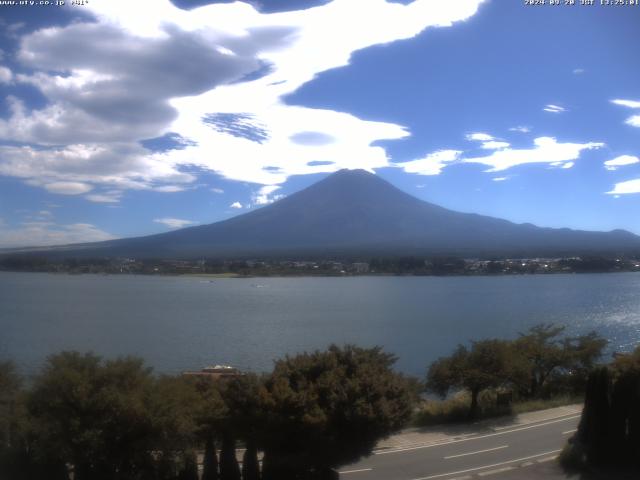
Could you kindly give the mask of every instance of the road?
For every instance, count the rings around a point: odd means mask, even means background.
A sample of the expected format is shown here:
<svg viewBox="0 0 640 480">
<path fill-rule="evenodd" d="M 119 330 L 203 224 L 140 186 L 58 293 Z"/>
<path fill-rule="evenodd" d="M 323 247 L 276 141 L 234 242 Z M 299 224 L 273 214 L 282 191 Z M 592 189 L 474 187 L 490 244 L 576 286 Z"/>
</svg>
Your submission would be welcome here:
<svg viewBox="0 0 640 480">
<path fill-rule="evenodd" d="M 489 477 L 493 475 L 503 476 L 506 472 L 517 473 L 517 469 L 540 466 L 540 464 L 553 461 L 557 456 L 569 437 L 575 432 L 580 416 L 574 413 L 568 413 L 556 417 L 526 424 L 496 427 L 462 438 L 453 438 L 437 444 L 416 445 L 376 451 L 373 455 L 354 464 L 341 468 L 339 473 L 342 480 L 456 480 Z"/>
</svg>

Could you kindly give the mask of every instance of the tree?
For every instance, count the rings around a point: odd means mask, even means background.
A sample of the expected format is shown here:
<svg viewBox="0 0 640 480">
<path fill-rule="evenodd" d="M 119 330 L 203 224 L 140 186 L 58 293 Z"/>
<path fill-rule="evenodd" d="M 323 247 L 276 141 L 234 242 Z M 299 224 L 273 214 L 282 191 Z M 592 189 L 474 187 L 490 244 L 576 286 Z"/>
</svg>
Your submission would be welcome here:
<svg viewBox="0 0 640 480">
<path fill-rule="evenodd" d="M 617 354 L 610 365 L 594 368 L 589 375 L 585 395 L 585 402 L 577 433 L 571 441 L 569 447 L 573 457 L 578 459 L 581 463 L 586 459 L 586 463 L 605 469 L 608 478 L 618 478 L 620 468 L 632 470 L 636 479 L 640 466 L 638 455 L 640 448 L 640 346 L 634 352 L 627 354 Z"/>
<path fill-rule="evenodd" d="M 221 383 L 220 391 L 228 413 L 225 422 L 224 430 L 232 433 L 239 439 L 243 440 L 245 444 L 245 451 L 243 457 L 242 480 L 258 480 L 260 475 L 258 459 L 258 445 L 266 433 L 261 428 L 268 413 L 265 409 L 265 403 L 268 395 L 264 383 L 264 378 L 249 373 L 244 375 L 230 378 Z"/>
<path fill-rule="evenodd" d="M 513 352 L 508 342 L 500 340 L 485 340 L 472 342 L 470 350 L 460 344 L 451 356 L 441 358 L 430 366 L 427 376 L 427 389 L 444 397 L 453 389 L 467 389 L 472 397 L 469 411 L 469 418 L 476 418 L 479 410 L 478 399 L 481 392 L 490 388 L 496 388 L 506 384 L 512 379 L 515 373 L 512 362 Z"/>
<path fill-rule="evenodd" d="M 220 438 L 224 423 L 228 415 L 228 410 L 221 395 L 219 382 L 208 378 L 198 378 L 191 381 L 197 392 L 200 400 L 195 414 L 198 427 L 197 431 L 200 443 L 204 443 L 205 449 L 205 453 L 203 469 L 203 480 L 217 480 L 220 478 L 219 473 L 219 464 L 216 452 L 216 446 L 215 442 L 216 438 Z"/>
<path fill-rule="evenodd" d="M 241 475 L 240 468 L 237 461 L 236 454 L 236 441 L 233 432 L 228 430 L 223 433 L 222 444 L 220 456 L 220 480 L 241 480 Z"/>
<path fill-rule="evenodd" d="M 153 468 L 160 478 L 171 477 L 181 468 L 181 475 L 191 475 L 192 450 L 200 445 L 198 415 L 203 406 L 201 397 L 193 381 L 183 377 L 169 376 L 161 376 L 153 381 L 147 403 L 147 411 L 151 427 L 148 440 L 154 453 Z"/>
<path fill-rule="evenodd" d="M 567 364 L 560 368 L 567 379 L 572 394 L 582 395 L 585 390 L 588 377 L 591 371 L 597 367 L 597 363 L 601 358 L 608 341 L 597 333 L 593 331 L 583 335 L 573 337 L 569 337 L 562 340 L 562 347 L 567 353 Z"/>
<path fill-rule="evenodd" d="M 557 368 L 566 366 L 569 361 L 569 352 L 563 348 L 559 336 L 564 331 L 566 327 L 550 324 L 540 324 L 530 328 L 527 333 L 521 333 L 515 344 L 517 350 L 527 362 L 528 368 L 528 385 L 521 385 L 522 389 L 526 396 L 534 397 L 539 395 L 542 388 L 552 372 Z"/>
<path fill-rule="evenodd" d="M 205 439 L 205 446 L 203 462 L 203 469 L 202 480 L 219 480 L 218 465 L 218 461 L 216 453 L 215 443 L 212 435 L 207 435 Z"/>
<path fill-rule="evenodd" d="M 19 394 L 21 387 L 21 380 L 16 373 L 14 363 L 5 361 L 0 363 L 0 451 L 4 448 L 10 448 L 12 445 L 12 438 L 16 429 L 15 418 Z"/>
<path fill-rule="evenodd" d="M 263 444 L 265 454 L 263 479 L 318 478 L 335 478 L 334 467 L 357 460 L 364 455 L 370 454 L 377 441 L 403 427 L 410 416 L 414 399 L 408 383 L 404 377 L 391 370 L 396 358 L 378 348 L 364 349 L 349 345 L 342 348 L 332 345 L 327 351 L 302 354 L 277 361 L 272 374 L 266 383 L 269 396 L 267 402 L 269 414 L 265 420 L 265 431 L 269 433 Z"/>
<path fill-rule="evenodd" d="M 184 464 L 182 469 L 178 477 L 178 480 L 198 480 L 198 470 L 196 453 L 193 451 L 188 451 L 183 454 L 184 460 Z"/>
<path fill-rule="evenodd" d="M 600 358 L 607 343 L 605 339 L 594 331 L 582 336 L 560 338 L 561 334 L 565 331 L 565 327 L 552 324 L 540 324 L 530 328 L 528 332 L 522 334 L 514 343 L 516 351 L 520 356 L 528 371 L 524 382 L 520 384 L 521 391 L 525 396 L 534 397 L 544 394 L 544 388 L 549 380 L 555 374 L 561 373 L 572 376 L 573 386 L 574 391 L 582 391 L 586 383 L 586 379 L 590 370 L 594 368 L 596 361 Z"/>
<path fill-rule="evenodd" d="M 153 464 L 151 453 L 164 439 L 156 437 L 158 408 L 154 410 L 152 399 L 154 385 L 150 370 L 144 366 L 142 360 L 134 358 L 123 358 L 105 362 L 98 356 L 73 352 L 65 352 L 50 357 L 41 375 L 36 379 L 28 400 L 28 408 L 34 427 L 35 445 L 41 455 L 54 458 L 73 465 L 75 478 L 79 480 L 122 479 L 136 478 Z"/>
</svg>

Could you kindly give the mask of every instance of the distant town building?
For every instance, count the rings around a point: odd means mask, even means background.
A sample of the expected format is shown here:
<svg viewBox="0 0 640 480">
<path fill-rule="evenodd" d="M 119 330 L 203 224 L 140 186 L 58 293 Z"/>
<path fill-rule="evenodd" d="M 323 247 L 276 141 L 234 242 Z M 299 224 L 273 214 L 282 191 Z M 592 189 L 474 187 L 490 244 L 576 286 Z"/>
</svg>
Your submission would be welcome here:
<svg viewBox="0 0 640 480">
<path fill-rule="evenodd" d="M 352 271 L 356 273 L 368 273 L 370 269 L 369 263 L 363 262 L 357 262 L 352 264 L 351 265 L 351 271 Z"/>
</svg>

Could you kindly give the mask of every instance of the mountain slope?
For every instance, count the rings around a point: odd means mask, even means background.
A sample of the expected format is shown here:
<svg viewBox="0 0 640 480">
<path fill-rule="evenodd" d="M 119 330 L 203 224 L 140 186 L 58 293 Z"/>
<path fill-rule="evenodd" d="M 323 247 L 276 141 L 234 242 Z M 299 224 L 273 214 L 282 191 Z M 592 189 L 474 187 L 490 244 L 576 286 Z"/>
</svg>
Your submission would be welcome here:
<svg viewBox="0 0 640 480">
<path fill-rule="evenodd" d="M 540 228 L 529 224 L 517 224 L 492 217 L 456 212 L 420 200 L 398 189 L 375 175 L 362 170 L 342 170 L 305 189 L 268 206 L 218 223 L 187 228 L 163 234 L 67 247 L 58 253 L 80 255 L 178 258 L 307 254 L 312 255 L 361 254 L 436 254 L 479 255 L 497 254 L 531 256 L 548 254 L 573 255 L 584 253 L 616 253 L 640 250 L 640 237 L 622 230 L 607 232 L 590 232 L 561 229 Z"/>
</svg>

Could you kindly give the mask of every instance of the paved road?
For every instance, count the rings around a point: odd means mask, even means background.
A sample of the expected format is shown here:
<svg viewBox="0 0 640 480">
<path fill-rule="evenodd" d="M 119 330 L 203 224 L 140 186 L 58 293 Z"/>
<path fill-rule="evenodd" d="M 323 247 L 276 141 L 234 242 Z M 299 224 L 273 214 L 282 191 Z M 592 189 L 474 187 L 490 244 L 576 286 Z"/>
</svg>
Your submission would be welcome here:
<svg viewBox="0 0 640 480">
<path fill-rule="evenodd" d="M 441 443 L 409 446 L 377 451 L 371 456 L 357 463 L 340 469 L 340 479 L 345 480 L 456 480 L 489 477 L 496 474 L 496 480 L 507 472 L 517 473 L 516 469 L 532 468 L 537 470 L 542 464 L 554 461 L 570 435 L 574 432 L 580 417 L 575 413 L 565 413 L 556 417 L 526 424 L 496 427 L 487 429 L 481 433 L 460 438 L 453 437 Z"/>
</svg>

